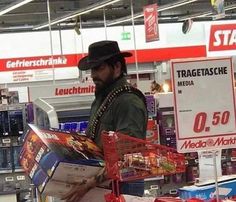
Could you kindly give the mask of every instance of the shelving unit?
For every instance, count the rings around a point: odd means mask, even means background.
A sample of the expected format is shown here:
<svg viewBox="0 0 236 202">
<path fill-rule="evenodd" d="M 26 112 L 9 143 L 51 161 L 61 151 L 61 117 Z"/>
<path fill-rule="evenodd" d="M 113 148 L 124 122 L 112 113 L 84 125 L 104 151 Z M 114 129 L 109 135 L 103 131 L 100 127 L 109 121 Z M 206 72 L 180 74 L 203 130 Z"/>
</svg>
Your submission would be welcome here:
<svg viewBox="0 0 236 202">
<path fill-rule="evenodd" d="M 1 105 L 0 108 L 0 196 L 1 200 L 5 199 L 10 197 L 12 200 L 18 198 L 20 202 L 20 198 L 22 198 L 22 194 L 27 194 L 22 192 L 22 190 L 29 190 L 31 184 L 30 180 L 21 167 L 18 159 L 22 145 L 20 139 L 26 129 L 27 125 L 27 106 L 24 104 L 11 104 L 9 105 Z"/>
</svg>

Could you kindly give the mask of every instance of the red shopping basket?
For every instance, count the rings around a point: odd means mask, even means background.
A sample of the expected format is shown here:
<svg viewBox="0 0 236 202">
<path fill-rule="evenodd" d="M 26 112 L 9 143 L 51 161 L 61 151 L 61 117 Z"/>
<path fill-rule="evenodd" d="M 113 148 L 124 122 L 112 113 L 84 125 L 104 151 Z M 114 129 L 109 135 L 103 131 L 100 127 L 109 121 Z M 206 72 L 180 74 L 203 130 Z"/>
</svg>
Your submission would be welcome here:
<svg viewBox="0 0 236 202">
<path fill-rule="evenodd" d="M 184 155 L 177 153 L 175 149 L 160 145 L 151 143 L 145 140 L 143 140 L 119 133 L 115 132 L 103 132 L 102 137 L 104 153 L 104 157 L 106 164 L 107 173 L 109 178 L 119 181 L 128 181 L 148 178 L 151 177 L 155 177 L 159 175 L 168 175 L 172 174 L 185 172 L 185 159 Z"/>
</svg>

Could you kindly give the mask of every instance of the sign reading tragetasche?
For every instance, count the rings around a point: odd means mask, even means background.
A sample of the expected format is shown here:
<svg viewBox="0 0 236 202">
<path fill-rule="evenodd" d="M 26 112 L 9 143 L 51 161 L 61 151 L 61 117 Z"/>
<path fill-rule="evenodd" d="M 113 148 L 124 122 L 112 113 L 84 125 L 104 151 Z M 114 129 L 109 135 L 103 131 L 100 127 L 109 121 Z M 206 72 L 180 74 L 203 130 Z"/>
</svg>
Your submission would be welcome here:
<svg viewBox="0 0 236 202">
<path fill-rule="evenodd" d="M 208 59 L 173 61 L 172 64 L 172 71 L 174 100 L 175 116 L 177 143 L 177 150 L 182 153 L 189 152 L 194 152 L 198 150 L 204 150 L 218 148 L 231 148 L 236 147 L 236 134 L 234 85 L 232 62 L 231 58 L 213 58 Z"/>
</svg>

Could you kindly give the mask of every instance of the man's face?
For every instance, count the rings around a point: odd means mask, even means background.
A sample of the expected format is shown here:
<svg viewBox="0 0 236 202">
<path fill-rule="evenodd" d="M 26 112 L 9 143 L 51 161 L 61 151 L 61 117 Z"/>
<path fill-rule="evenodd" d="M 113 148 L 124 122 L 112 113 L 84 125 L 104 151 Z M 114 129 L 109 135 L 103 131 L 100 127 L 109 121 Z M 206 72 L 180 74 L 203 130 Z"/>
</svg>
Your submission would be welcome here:
<svg viewBox="0 0 236 202">
<path fill-rule="evenodd" d="M 98 93 L 100 92 L 110 84 L 114 81 L 115 77 L 114 69 L 112 67 L 105 63 L 103 63 L 103 64 L 99 66 L 92 69 L 91 72 L 91 76 L 96 87 L 96 92 Z"/>
</svg>

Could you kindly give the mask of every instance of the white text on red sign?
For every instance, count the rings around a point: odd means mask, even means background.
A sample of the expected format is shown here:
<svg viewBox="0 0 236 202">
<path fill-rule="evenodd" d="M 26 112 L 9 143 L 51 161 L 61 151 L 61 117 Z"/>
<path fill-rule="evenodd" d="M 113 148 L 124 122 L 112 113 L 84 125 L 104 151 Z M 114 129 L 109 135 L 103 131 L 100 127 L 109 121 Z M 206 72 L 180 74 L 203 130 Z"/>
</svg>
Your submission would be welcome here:
<svg viewBox="0 0 236 202">
<path fill-rule="evenodd" d="M 209 47 L 209 51 L 214 51 L 231 50 L 235 50 L 236 48 L 236 25 L 234 24 L 225 24 L 221 25 L 212 25 L 211 27 L 210 34 Z"/>
</svg>

